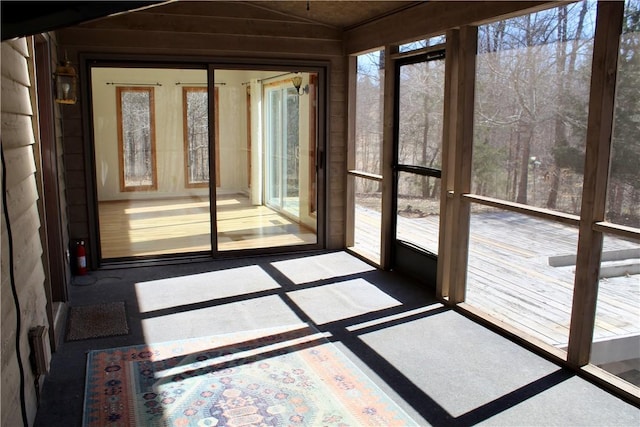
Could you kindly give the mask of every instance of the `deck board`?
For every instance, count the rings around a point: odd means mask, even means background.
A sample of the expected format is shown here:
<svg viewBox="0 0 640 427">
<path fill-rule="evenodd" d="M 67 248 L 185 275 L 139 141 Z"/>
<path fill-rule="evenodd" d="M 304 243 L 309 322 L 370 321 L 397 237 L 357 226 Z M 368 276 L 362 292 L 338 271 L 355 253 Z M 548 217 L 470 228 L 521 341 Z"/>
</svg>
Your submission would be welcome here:
<svg viewBox="0 0 640 427">
<path fill-rule="evenodd" d="M 575 254 L 577 250 L 577 228 L 515 213 L 490 211 L 472 214 L 470 240 L 467 294 L 467 303 L 476 307 L 490 315 L 554 346 L 563 347 L 567 346 L 574 282 L 575 266 L 553 267 L 549 265 L 549 257 L 561 255 Z M 601 279 L 594 336 L 596 341 L 614 337 L 640 334 L 640 275 Z M 400 216 L 398 220 L 398 236 L 411 236 L 411 242 L 432 252 L 437 253 L 438 216 L 419 218 L 408 218 Z M 361 209 L 356 207 L 356 235 L 361 236 L 359 243 L 364 244 L 372 240 L 364 237 L 370 224 L 380 224 L 379 213 L 369 209 Z M 636 262 L 640 262 L 640 242 L 610 236 L 605 243 L 607 252 L 622 249 L 635 249 L 639 252 Z"/>
</svg>

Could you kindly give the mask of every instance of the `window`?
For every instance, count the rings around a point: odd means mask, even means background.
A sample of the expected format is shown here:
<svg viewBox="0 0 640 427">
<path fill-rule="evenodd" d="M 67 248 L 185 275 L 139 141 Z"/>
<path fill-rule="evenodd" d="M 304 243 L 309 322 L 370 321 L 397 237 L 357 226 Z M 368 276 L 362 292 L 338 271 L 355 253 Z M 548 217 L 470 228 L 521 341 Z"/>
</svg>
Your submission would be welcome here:
<svg viewBox="0 0 640 427">
<path fill-rule="evenodd" d="M 609 182 L 608 186 L 606 219 L 610 222 L 640 229 L 640 211 L 637 206 L 640 199 L 640 140 L 640 106 L 638 102 L 638 95 L 640 88 L 640 50 L 638 42 L 640 38 L 640 1 L 626 1 L 625 6 L 625 12 L 618 59 L 617 83 L 615 101 L 615 109 Z"/>
<path fill-rule="evenodd" d="M 354 195 L 350 209 L 351 218 L 349 228 L 348 246 L 357 253 L 377 264 L 381 264 L 382 191 L 383 123 L 385 62 L 384 49 L 357 56 L 355 66 L 355 91 L 356 95 L 355 118 L 351 132 L 352 136 L 350 144 L 353 148 L 348 161 L 349 174 L 348 183 Z"/>
<path fill-rule="evenodd" d="M 186 177 L 185 182 L 187 187 L 205 187 L 209 185 L 209 138 L 208 107 L 208 89 L 205 87 L 183 87 L 183 126 L 185 149 L 185 165 Z"/>
<path fill-rule="evenodd" d="M 640 388 L 640 313 L 640 289 L 640 241 L 638 237 L 640 226 L 640 210 L 637 205 L 640 198 L 640 139 L 640 117 L 637 94 L 640 88 L 640 48 L 638 42 L 640 38 L 640 2 L 636 0 L 626 0 L 618 56 L 618 67 L 615 97 L 615 104 L 605 216 L 607 223 L 604 233 L 598 283 L 597 306 L 590 358 L 590 362 L 632 384 Z M 623 235 L 615 234 L 621 228 L 629 232 Z"/>
<path fill-rule="evenodd" d="M 587 1 L 574 3 L 478 27 L 477 45 L 471 198 L 471 207 L 466 302 L 499 320 L 557 349 L 565 350 L 568 346 L 570 321 L 573 305 L 579 218 L 581 208 L 587 135 L 587 123 L 596 11 L 596 3 Z"/>
<path fill-rule="evenodd" d="M 286 84 L 275 84 L 267 89 L 266 115 L 267 121 L 267 182 L 266 190 L 267 198 L 267 204 L 278 210 L 286 212 L 297 218 L 300 216 L 299 208 L 300 186 L 300 131 L 299 127 L 300 117 L 299 96 L 295 88 Z"/>
<path fill-rule="evenodd" d="M 446 39 L 444 35 L 439 35 L 428 39 L 424 39 L 415 41 L 400 45 L 399 48 L 399 52 L 404 53 L 422 49 L 433 46 L 439 45 L 445 43 Z"/>
<path fill-rule="evenodd" d="M 355 140 L 355 170 L 375 174 L 381 174 L 382 168 L 382 148 L 384 77 L 384 51 L 377 51 L 357 56 L 356 109 Z"/>
<path fill-rule="evenodd" d="M 116 87 L 117 104 L 117 111 L 120 175 L 120 191 L 134 191 L 157 190 L 155 155 L 154 91 L 153 87 Z"/>
<path fill-rule="evenodd" d="M 589 96 L 596 2 L 578 2 L 547 10 L 485 25 L 478 28 L 478 53 L 476 65 L 476 95 L 473 152 L 473 186 L 472 191 L 476 194 L 577 215 L 580 211 L 586 138 L 587 108 Z"/>
</svg>

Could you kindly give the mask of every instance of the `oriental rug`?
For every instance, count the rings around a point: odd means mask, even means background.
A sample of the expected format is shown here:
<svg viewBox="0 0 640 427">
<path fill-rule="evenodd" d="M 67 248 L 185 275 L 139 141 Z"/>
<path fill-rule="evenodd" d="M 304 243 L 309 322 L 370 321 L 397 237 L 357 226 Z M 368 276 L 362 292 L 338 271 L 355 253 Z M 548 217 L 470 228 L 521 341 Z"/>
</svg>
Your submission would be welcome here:
<svg viewBox="0 0 640 427">
<path fill-rule="evenodd" d="M 417 424 L 385 394 L 334 345 L 315 329 L 299 326 L 286 330 L 252 332 L 243 336 L 237 334 L 95 351 L 88 354 L 83 426 L 386 426 L 408 426 Z"/>
</svg>

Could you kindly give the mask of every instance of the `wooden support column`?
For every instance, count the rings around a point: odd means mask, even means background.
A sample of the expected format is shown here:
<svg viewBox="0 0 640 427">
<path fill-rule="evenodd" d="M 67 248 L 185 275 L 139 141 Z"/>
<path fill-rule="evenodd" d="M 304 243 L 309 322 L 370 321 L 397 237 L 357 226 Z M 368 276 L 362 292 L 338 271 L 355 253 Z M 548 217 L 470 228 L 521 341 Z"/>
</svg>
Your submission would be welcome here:
<svg viewBox="0 0 640 427">
<path fill-rule="evenodd" d="M 622 26 L 624 2 L 598 2 L 592 68 L 583 188 L 575 280 L 567 360 L 572 366 L 579 367 L 589 363 L 594 328 L 603 233 L 595 229 L 595 223 L 604 220 L 606 201 L 607 182 L 609 169 L 619 42 Z"/>
<path fill-rule="evenodd" d="M 449 199 L 449 195 L 454 196 L 454 169 L 456 124 L 455 117 L 457 94 L 457 82 L 459 58 L 459 48 L 460 38 L 458 28 L 446 31 L 445 81 L 444 89 L 443 133 L 442 152 L 442 172 L 441 179 L 439 241 L 436 287 L 436 297 L 440 299 L 448 298 L 451 279 L 451 263 L 449 262 L 452 250 L 452 239 L 448 238 L 449 232 L 453 226 L 453 198 Z"/>
<path fill-rule="evenodd" d="M 466 26 L 458 30 L 447 31 L 447 47 L 446 60 L 444 138 L 443 159 L 442 198 L 445 202 L 441 210 L 441 224 L 437 284 L 436 291 L 439 298 L 449 297 L 449 303 L 454 304 L 465 301 L 466 289 L 466 278 L 469 236 L 470 203 L 461 196 L 471 191 L 471 177 L 473 130 L 474 95 L 475 87 L 475 65 L 477 45 L 477 27 Z"/>
<path fill-rule="evenodd" d="M 355 142 L 356 134 L 357 76 L 357 56 L 353 55 L 348 57 L 347 78 L 348 89 L 347 103 L 348 130 L 347 141 L 347 170 L 354 170 L 356 165 L 356 140 Z M 346 247 L 353 247 L 355 243 L 355 178 L 352 174 L 347 174 L 345 213 L 345 241 Z"/>
<path fill-rule="evenodd" d="M 395 176 L 393 168 L 395 148 L 394 137 L 394 116 L 395 94 L 395 63 L 393 56 L 399 52 L 398 46 L 386 46 L 384 52 L 385 56 L 384 61 L 385 70 L 384 77 L 383 133 L 382 174 L 383 178 L 382 183 L 382 199 L 381 248 L 380 265 L 382 269 L 387 269 L 391 268 L 392 256 L 392 249 L 395 238 L 393 231 L 393 224 L 395 220 L 395 216 L 393 198 L 393 191 Z"/>
</svg>

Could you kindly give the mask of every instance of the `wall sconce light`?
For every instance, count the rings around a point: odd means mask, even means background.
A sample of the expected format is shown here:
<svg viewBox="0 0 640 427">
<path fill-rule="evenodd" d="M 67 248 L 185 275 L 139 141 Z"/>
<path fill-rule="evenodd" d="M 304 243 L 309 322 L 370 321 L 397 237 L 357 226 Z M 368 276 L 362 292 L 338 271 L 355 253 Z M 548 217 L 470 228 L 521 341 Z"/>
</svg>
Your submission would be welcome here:
<svg viewBox="0 0 640 427">
<path fill-rule="evenodd" d="M 77 72 L 69 60 L 65 60 L 65 64 L 57 67 L 54 75 L 56 86 L 55 102 L 63 104 L 75 104 L 77 100 Z"/>
<path fill-rule="evenodd" d="M 302 76 L 298 75 L 295 75 L 292 79 L 292 83 L 294 87 L 295 87 L 297 91 L 299 96 L 308 93 L 308 84 L 307 86 L 306 84 L 304 88 L 301 88 L 302 84 Z"/>
</svg>

